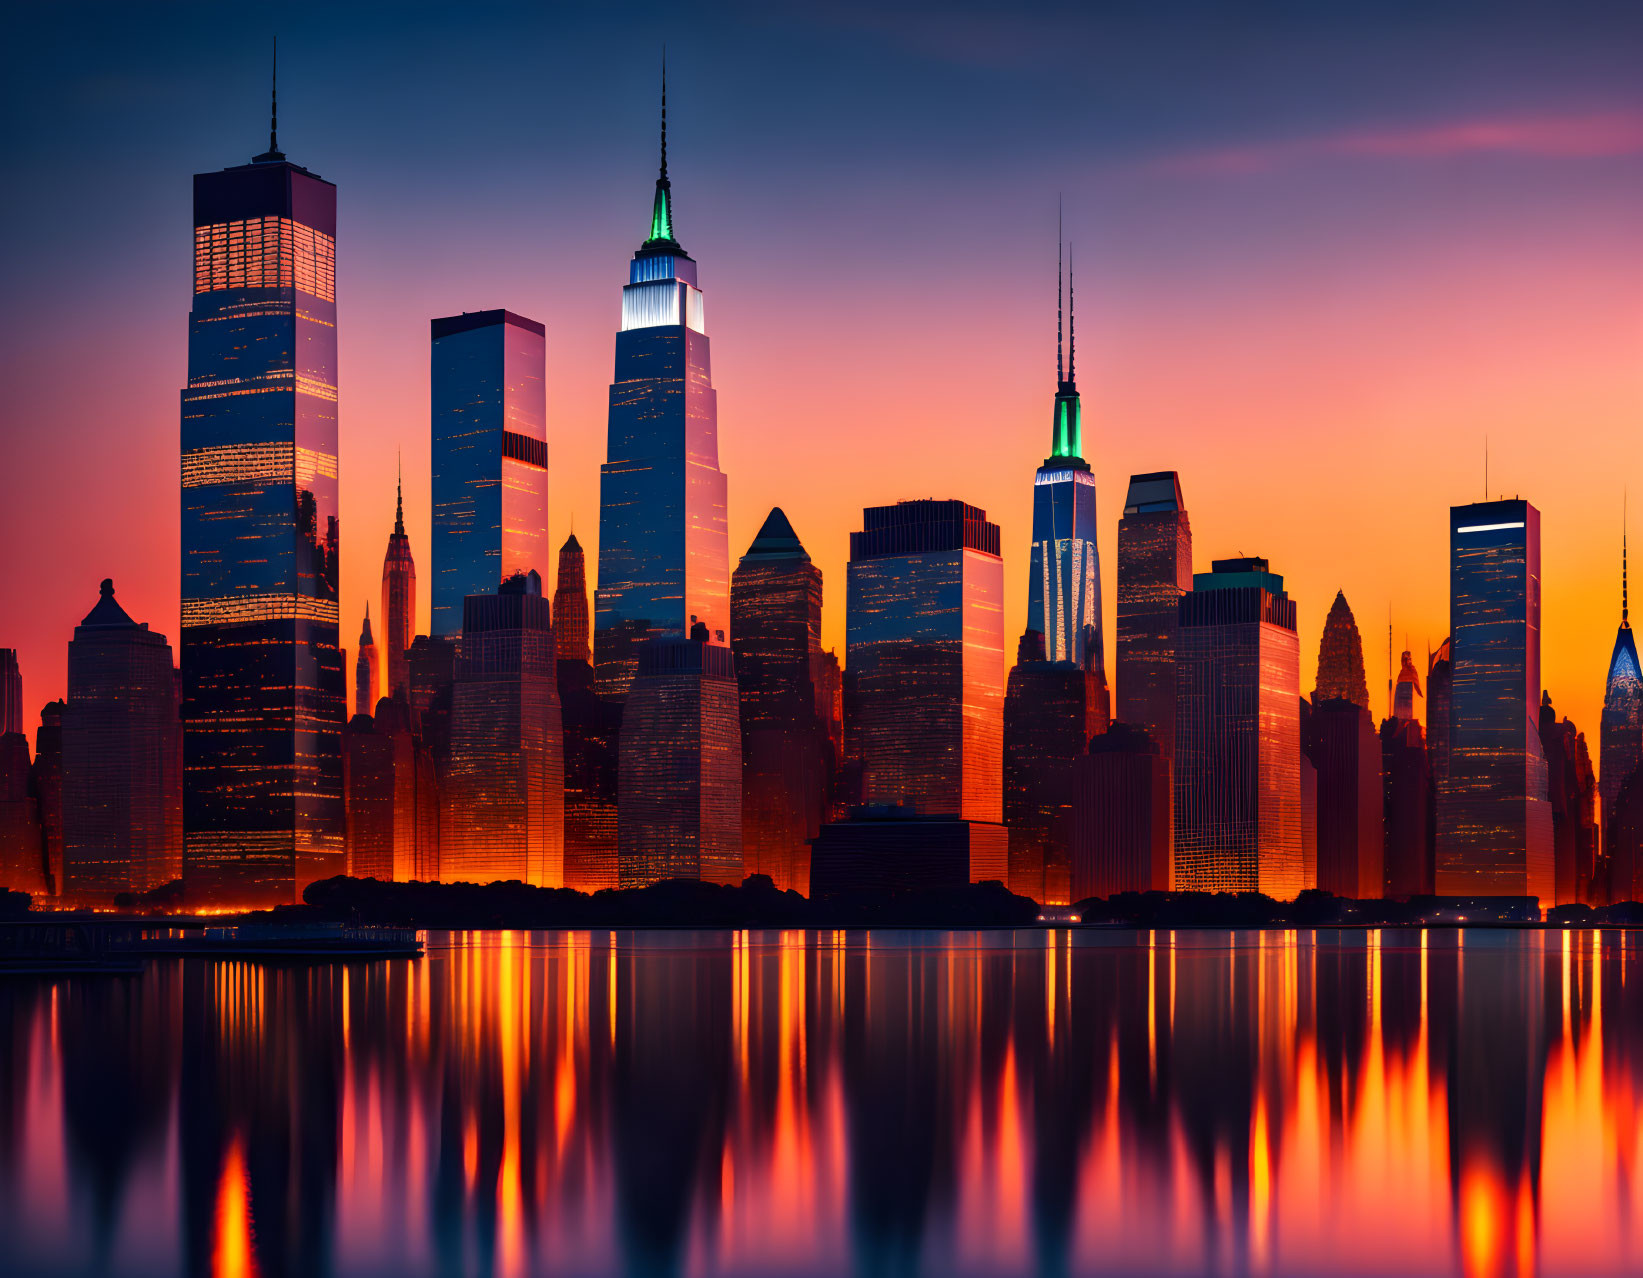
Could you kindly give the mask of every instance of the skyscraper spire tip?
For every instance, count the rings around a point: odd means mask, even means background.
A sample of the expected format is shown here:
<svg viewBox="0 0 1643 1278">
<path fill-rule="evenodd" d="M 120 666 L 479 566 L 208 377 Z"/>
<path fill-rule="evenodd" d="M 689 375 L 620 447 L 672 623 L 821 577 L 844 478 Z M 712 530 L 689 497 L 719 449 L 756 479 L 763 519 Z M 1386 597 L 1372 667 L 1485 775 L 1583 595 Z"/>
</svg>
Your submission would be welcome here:
<svg viewBox="0 0 1643 1278">
<path fill-rule="evenodd" d="M 255 162 L 278 162 L 285 158 L 283 153 L 279 150 L 277 142 L 277 34 L 273 39 L 273 49 L 271 71 L 271 107 L 269 145 L 268 151 L 253 158 Z"/>
<path fill-rule="evenodd" d="M 1076 385 L 1075 364 L 1076 345 L 1073 246 L 1069 243 L 1067 249 L 1068 273 L 1068 342 L 1067 381 L 1069 386 Z"/>
</svg>

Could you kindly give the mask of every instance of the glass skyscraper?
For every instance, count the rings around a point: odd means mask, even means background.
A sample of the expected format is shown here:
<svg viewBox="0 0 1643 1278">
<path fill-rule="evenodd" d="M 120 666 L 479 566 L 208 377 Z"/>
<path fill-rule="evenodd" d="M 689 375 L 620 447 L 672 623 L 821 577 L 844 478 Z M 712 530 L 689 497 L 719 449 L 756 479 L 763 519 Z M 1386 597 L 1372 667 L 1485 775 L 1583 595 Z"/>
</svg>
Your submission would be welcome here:
<svg viewBox="0 0 1643 1278">
<path fill-rule="evenodd" d="M 1643 763 L 1643 672 L 1629 619 L 1625 545 L 1623 540 L 1622 611 L 1607 673 L 1600 731 L 1600 819 L 1606 832 L 1612 819 L 1620 790 Z"/>
<path fill-rule="evenodd" d="M 1052 662 L 1068 661 L 1104 672 L 1104 644 L 1097 530 L 1096 489 L 1093 473 L 1082 455 L 1081 401 L 1075 383 L 1071 296 L 1069 287 L 1069 341 L 1064 372 L 1061 338 L 1060 281 L 1058 273 L 1057 390 L 1053 405 L 1052 451 L 1035 475 L 1027 628 L 1044 635 L 1045 658 Z"/>
<path fill-rule="evenodd" d="M 545 328 L 539 323 L 506 310 L 490 310 L 431 320 L 432 635 L 449 639 L 462 631 L 465 598 L 496 591 L 501 581 L 533 570 L 545 576 L 549 567 L 547 449 L 545 423 Z"/>
<path fill-rule="evenodd" d="M 335 264 L 335 186 L 284 158 L 270 131 L 270 148 L 251 163 L 194 177 L 194 302 L 189 323 L 188 384 L 181 394 L 181 658 L 185 752 L 184 869 L 191 901 L 265 905 L 293 901 L 309 881 L 341 872 L 345 853 L 341 737 L 347 699 L 337 633 L 338 507 Z"/>
<path fill-rule="evenodd" d="M 1451 631 L 1452 657 L 1447 774 L 1441 777 L 1438 797 L 1436 888 L 1440 896 L 1535 895 L 1548 907 L 1556 901 L 1547 765 L 1539 737 L 1540 677 L 1540 512 L 1527 501 L 1514 499 L 1457 506 L 1451 509 Z"/>
<path fill-rule="evenodd" d="M 1174 755 L 1175 649 L 1180 599 L 1193 585 L 1191 529 L 1176 471 L 1131 475 L 1118 530 L 1118 554 L 1115 719 L 1145 728 L 1167 759 Z"/>
<path fill-rule="evenodd" d="M 973 821 L 1001 823 L 1004 678 L 1003 587 L 999 529 L 981 509 L 956 500 L 917 500 L 864 510 L 864 530 L 852 533 L 848 568 L 847 675 L 850 685 L 850 750 L 862 760 L 861 801 L 874 805 L 910 803 L 923 815 L 947 815 Z"/>
<path fill-rule="evenodd" d="M 1303 888 L 1299 664 L 1296 606 L 1264 558 L 1214 560 L 1211 573 L 1194 575 L 1194 589 L 1180 599 L 1176 651 L 1177 696 L 1175 717 L 1173 886 L 1176 891 L 1259 891 L 1277 899 L 1293 899 Z"/>
<path fill-rule="evenodd" d="M 729 626 L 729 569 L 726 477 L 719 468 L 716 402 L 696 264 L 675 239 L 667 165 L 664 85 L 660 174 L 656 183 L 649 234 L 633 258 L 623 296 L 609 404 L 607 460 L 601 469 L 601 519 L 594 641 L 597 687 L 601 697 L 623 699 L 636 673 L 639 645 L 652 637 L 686 637 L 697 621 L 708 628 L 710 644 L 726 645 Z"/>
</svg>

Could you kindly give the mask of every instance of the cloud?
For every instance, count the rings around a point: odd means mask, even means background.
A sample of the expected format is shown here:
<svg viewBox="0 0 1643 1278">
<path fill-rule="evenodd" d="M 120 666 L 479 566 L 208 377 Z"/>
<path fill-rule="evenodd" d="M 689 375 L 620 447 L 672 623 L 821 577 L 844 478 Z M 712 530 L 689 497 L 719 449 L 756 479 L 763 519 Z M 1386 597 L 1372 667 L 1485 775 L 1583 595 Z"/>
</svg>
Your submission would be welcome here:
<svg viewBox="0 0 1643 1278">
<path fill-rule="evenodd" d="M 1475 154 L 1511 155 L 1544 158 L 1597 158 L 1643 154 L 1643 112 L 1612 111 L 1585 114 L 1476 120 L 1388 130 L 1355 130 L 1320 136 L 1248 144 L 1183 153 L 1158 159 L 1147 166 L 1149 171 L 1185 175 L 1263 173 L 1320 159 L 1339 158 L 1386 159 L 1438 159 Z"/>
</svg>

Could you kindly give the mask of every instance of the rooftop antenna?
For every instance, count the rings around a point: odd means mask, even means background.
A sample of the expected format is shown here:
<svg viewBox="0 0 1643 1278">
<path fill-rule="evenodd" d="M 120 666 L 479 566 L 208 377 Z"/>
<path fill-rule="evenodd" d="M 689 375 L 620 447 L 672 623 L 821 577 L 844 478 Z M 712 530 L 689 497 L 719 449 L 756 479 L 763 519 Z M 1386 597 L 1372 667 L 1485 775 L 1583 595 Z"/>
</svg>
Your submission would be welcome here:
<svg viewBox="0 0 1643 1278">
<path fill-rule="evenodd" d="M 277 141 L 277 34 L 273 40 L 273 52 L 271 72 L 271 107 L 269 149 L 264 154 L 254 157 L 254 162 L 266 162 L 279 161 L 285 158 L 278 148 Z"/>
<path fill-rule="evenodd" d="M 1484 501 L 1488 502 L 1489 476 L 1489 445 L 1488 436 L 1486 433 L 1485 440 L 1484 471 Z"/>
<path fill-rule="evenodd" d="M 1622 624 L 1623 628 L 1629 628 L 1628 587 L 1627 574 L 1627 494 L 1623 488 L 1623 546 L 1622 569 Z"/>
<path fill-rule="evenodd" d="M 1068 348 L 1067 381 L 1070 387 L 1075 383 L 1075 356 L 1076 348 L 1073 250 L 1070 243 L 1067 249 L 1068 273 Z"/>
<path fill-rule="evenodd" d="M 1063 255 L 1064 249 L 1062 201 L 1058 194 L 1058 238 L 1057 319 L 1057 381 L 1059 385 L 1065 381 L 1063 355 Z"/>
<path fill-rule="evenodd" d="M 1388 608 L 1387 687 L 1388 691 L 1388 707 L 1387 718 L 1394 718 L 1394 682 L 1392 605 L 1389 601 Z"/>
</svg>

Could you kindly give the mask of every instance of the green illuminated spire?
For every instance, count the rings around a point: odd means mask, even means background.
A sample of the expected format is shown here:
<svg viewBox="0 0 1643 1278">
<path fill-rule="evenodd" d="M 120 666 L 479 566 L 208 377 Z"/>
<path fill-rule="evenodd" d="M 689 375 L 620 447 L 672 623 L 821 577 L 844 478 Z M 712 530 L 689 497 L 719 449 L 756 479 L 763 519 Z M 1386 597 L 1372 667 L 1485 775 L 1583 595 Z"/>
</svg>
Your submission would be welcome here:
<svg viewBox="0 0 1643 1278">
<path fill-rule="evenodd" d="M 671 192 L 667 168 L 666 75 L 664 50 L 662 77 L 660 147 L 660 169 L 655 191 L 650 231 L 643 248 L 655 250 L 666 250 L 682 252 L 674 238 L 671 205 Z"/>
<path fill-rule="evenodd" d="M 1058 235 L 1057 375 L 1058 386 L 1055 398 L 1051 456 L 1046 462 L 1062 460 L 1082 462 L 1081 402 L 1075 382 L 1075 316 L 1072 265 L 1070 247 L 1067 253 L 1066 288 L 1067 312 L 1067 339 L 1065 368 L 1062 359 L 1062 253 Z"/>
</svg>

